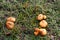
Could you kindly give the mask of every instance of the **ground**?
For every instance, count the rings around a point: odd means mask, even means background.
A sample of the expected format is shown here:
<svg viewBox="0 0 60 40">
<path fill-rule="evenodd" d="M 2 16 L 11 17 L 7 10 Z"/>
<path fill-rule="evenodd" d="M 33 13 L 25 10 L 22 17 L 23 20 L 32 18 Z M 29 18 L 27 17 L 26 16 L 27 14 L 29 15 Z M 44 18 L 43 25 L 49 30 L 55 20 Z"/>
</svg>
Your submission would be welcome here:
<svg viewBox="0 0 60 40">
<path fill-rule="evenodd" d="M 51 1 L 53 0 L 49 1 L 50 0 L 0 0 L 0 40 L 60 40 L 60 8 L 59 4 L 60 6 L 60 1 L 58 0 Z M 34 28 L 37 28 L 35 27 L 40 28 L 41 28 L 39 25 L 40 20 L 39 22 L 36 18 L 38 14 L 45 14 L 47 17 L 46 22 L 47 20 L 48 24 L 47 28 L 45 28 L 48 32 L 48 34 L 44 36 L 38 35 L 40 36 L 35 36 L 34 33 Z M 16 18 L 16 20 L 15 25 L 13 29 L 12 30 L 8 30 L 6 27 L 5 22 L 6 24 L 6 19 L 11 16 Z"/>
</svg>

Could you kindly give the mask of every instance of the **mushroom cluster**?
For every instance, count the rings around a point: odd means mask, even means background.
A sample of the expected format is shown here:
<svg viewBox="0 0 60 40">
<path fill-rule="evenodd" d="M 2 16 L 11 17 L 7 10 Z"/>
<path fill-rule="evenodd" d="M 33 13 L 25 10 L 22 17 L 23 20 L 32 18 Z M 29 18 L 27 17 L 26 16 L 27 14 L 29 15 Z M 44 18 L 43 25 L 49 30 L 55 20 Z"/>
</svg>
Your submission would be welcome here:
<svg viewBox="0 0 60 40">
<path fill-rule="evenodd" d="M 35 28 L 35 32 L 34 33 L 37 37 L 38 34 L 42 35 L 46 35 L 47 34 L 47 30 L 43 28 L 47 27 L 48 24 L 46 20 L 44 20 L 48 17 L 46 15 L 40 14 L 37 16 L 37 20 L 40 20 L 40 23 L 39 24 L 41 28 L 39 29 L 40 28 Z"/>
<path fill-rule="evenodd" d="M 40 14 L 37 16 L 37 20 L 42 20 L 47 18 L 46 15 Z"/>
<path fill-rule="evenodd" d="M 35 32 L 34 33 L 36 37 L 38 34 L 43 35 L 43 36 L 47 34 L 47 33 L 46 29 L 40 28 L 42 29 L 36 28 L 35 27 Z"/>
<path fill-rule="evenodd" d="M 14 27 L 14 22 L 17 20 L 13 17 L 8 17 L 6 23 L 6 27 L 9 29 L 13 29 Z"/>
</svg>

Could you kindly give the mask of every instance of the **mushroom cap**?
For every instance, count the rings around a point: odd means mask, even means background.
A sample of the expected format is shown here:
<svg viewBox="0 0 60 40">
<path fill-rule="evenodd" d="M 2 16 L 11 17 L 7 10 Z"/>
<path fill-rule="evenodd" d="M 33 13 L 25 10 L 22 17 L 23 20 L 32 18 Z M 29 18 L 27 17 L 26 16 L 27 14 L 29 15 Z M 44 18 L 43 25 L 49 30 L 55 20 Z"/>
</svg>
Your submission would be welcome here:
<svg viewBox="0 0 60 40">
<path fill-rule="evenodd" d="M 35 31 L 38 32 L 41 30 L 39 28 L 35 28 Z"/>
<path fill-rule="evenodd" d="M 36 37 L 39 33 L 40 32 L 34 32 L 34 34 Z"/>
<path fill-rule="evenodd" d="M 43 14 L 39 14 L 37 17 L 37 20 L 42 20 L 43 18 Z"/>
<path fill-rule="evenodd" d="M 6 22 L 6 26 L 8 29 L 12 29 L 14 27 L 14 23 L 9 21 Z"/>
<path fill-rule="evenodd" d="M 46 19 L 48 17 L 45 15 L 43 15 L 43 19 Z"/>
<path fill-rule="evenodd" d="M 38 24 L 42 27 L 45 27 L 49 24 L 44 20 L 43 20 Z"/>
<path fill-rule="evenodd" d="M 47 33 L 46 29 L 40 29 L 40 34 L 42 35 L 46 35 Z"/>
<path fill-rule="evenodd" d="M 7 21 L 15 22 L 16 20 L 17 19 L 13 17 L 9 17 L 8 16 Z"/>
</svg>

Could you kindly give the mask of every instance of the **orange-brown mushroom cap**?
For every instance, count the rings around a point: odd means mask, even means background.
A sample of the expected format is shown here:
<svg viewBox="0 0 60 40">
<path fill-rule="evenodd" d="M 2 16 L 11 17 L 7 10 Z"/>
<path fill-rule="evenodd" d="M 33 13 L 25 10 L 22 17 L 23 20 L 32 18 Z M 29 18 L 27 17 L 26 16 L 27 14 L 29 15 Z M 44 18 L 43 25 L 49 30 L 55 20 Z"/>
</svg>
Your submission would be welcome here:
<svg viewBox="0 0 60 40">
<path fill-rule="evenodd" d="M 44 20 L 43 20 L 38 24 L 42 27 L 47 27 L 48 23 Z"/>
<path fill-rule="evenodd" d="M 37 17 L 37 20 L 42 20 L 43 18 L 43 14 L 39 14 Z"/>
<path fill-rule="evenodd" d="M 35 31 L 39 32 L 40 29 L 39 28 L 35 28 Z"/>
<path fill-rule="evenodd" d="M 9 17 L 8 16 L 7 21 L 15 22 L 16 20 L 17 19 L 13 17 Z"/>
<path fill-rule="evenodd" d="M 43 19 L 46 19 L 48 17 L 45 15 L 43 15 Z"/>
<path fill-rule="evenodd" d="M 34 34 L 36 37 L 39 33 L 40 32 L 34 32 Z"/>
<path fill-rule="evenodd" d="M 40 34 L 44 36 L 44 35 L 48 34 L 47 33 L 46 29 L 40 29 Z"/>
<path fill-rule="evenodd" d="M 14 23 L 9 21 L 6 22 L 6 26 L 8 29 L 12 29 L 14 27 Z"/>
</svg>

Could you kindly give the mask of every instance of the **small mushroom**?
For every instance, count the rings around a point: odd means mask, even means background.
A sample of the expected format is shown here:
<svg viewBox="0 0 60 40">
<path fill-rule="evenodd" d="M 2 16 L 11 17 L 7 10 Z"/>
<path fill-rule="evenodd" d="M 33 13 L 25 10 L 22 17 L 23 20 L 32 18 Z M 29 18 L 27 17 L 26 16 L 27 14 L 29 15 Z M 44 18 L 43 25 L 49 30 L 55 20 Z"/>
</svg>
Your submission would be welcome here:
<svg viewBox="0 0 60 40">
<path fill-rule="evenodd" d="M 42 20 L 43 18 L 43 14 L 39 14 L 37 17 L 37 20 Z"/>
<path fill-rule="evenodd" d="M 9 17 L 8 16 L 7 21 L 15 22 L 16 20 L 17 19 L 13 17 Z"/>
<path fill-rule="evenodd" d="M 40 29 L 40 34 L 44 36 L 44 35 L 48 34 L 47 33 L 46 29 Z"/>
<path fill-rule="evenodd" d="M 34 32 L 34 34 L 36 37 L 39 33 L 40 32 Z"/>
<path fill-rule="evenodd" d="M 40 28 L 36 28 L 33 30 L 35 30 L 34 34 L 35 34 L 36 37 L 38 35 L 40 30 L 38 29 Z"/>
<path fill-rule="evenodd" d="M 35 28 L 35 31 L 38 32 L 39 32 L 39 28 Z"/>
<path fill-rule="evenodd" d="M 48 23 L 44 20 L 43 20 L 38 24 L 42 27 L 47 27 Z"/>
<path fill-rule="evenodd" d="M 43 19 L 46 19 L 48 17 L 45 15 L 43 15 Z"/>
<path fill-rule="evenodd" d="M 9 21 L 6 22 L 6 27 L 9 29 L 13 29 L 14 27 L 14 23 Z"/>
</svg>

